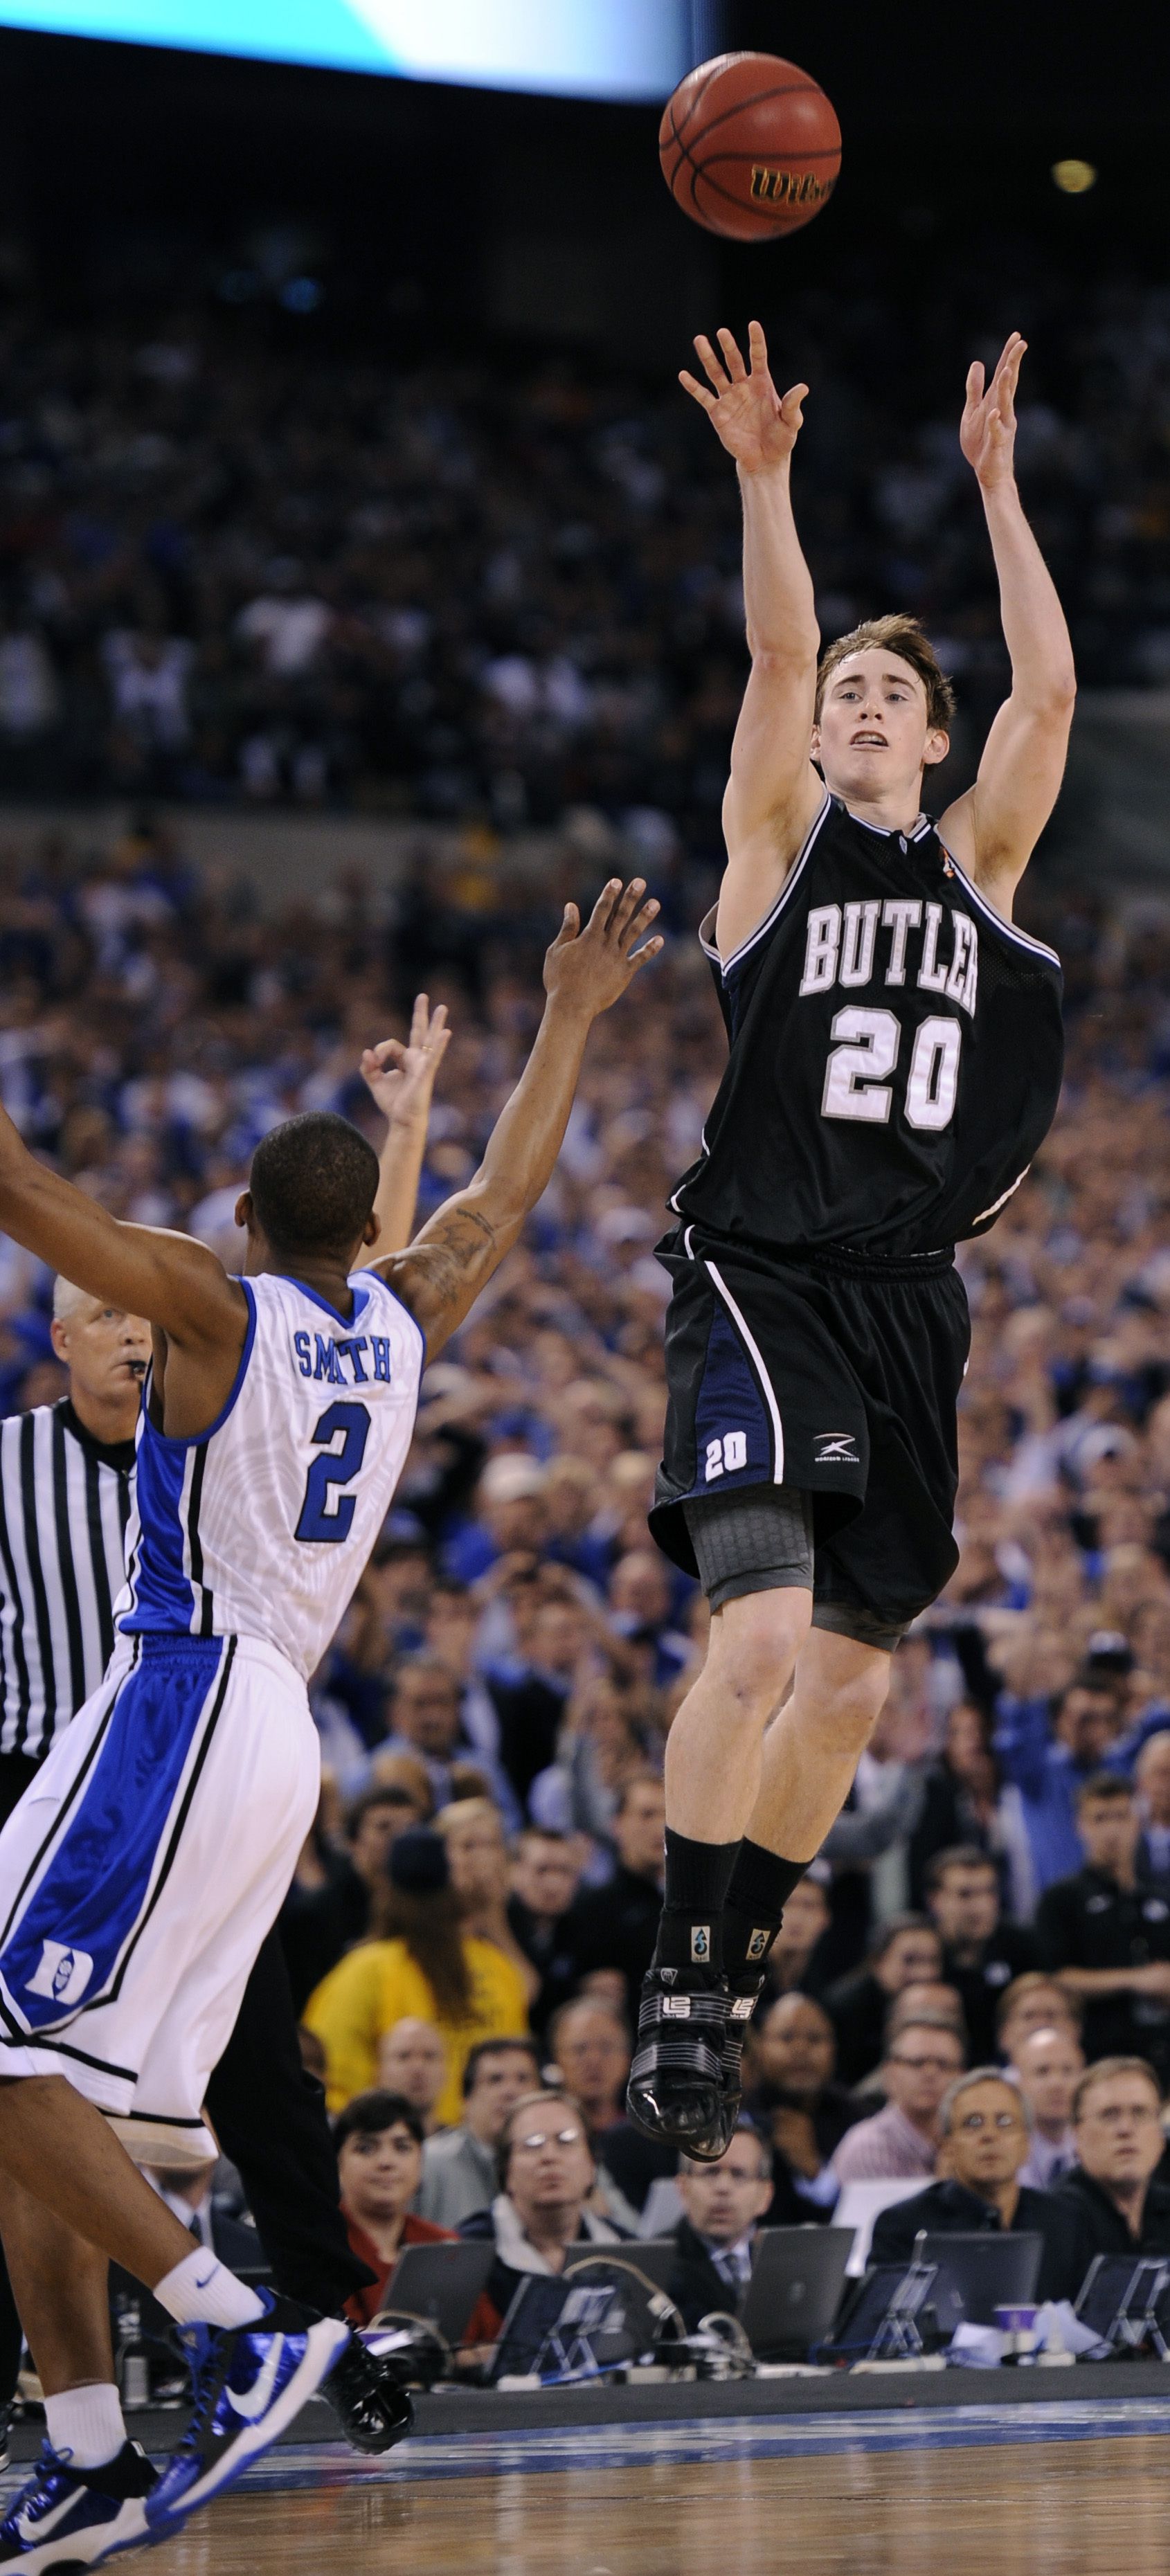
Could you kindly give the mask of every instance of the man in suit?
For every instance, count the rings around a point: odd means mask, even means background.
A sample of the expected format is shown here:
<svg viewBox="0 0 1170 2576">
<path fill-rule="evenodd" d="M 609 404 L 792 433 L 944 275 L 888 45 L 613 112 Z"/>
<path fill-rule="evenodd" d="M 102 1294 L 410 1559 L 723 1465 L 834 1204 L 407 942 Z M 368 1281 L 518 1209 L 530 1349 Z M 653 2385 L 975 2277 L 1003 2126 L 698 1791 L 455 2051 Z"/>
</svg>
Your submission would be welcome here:
<svg viewBox="0 0 1170 2576">
<path fill-rule="evenodd" d="M 216 2167 L 213 2162 L 194 2167 L 172 2168 L 151 2167 L 144 2169 L 163 2199 L 198 2241 L 234 2270 L 268 2269 L 258 2234 L 250 2219 L 242 2219 L 213 2190 Z"/>
<path fill-rule="evenodd" d="M 1170 2255 L 1170 2186 L 1154 2178 L 1165 2147 L 1160 2089 L 1152 2067 L 1143 2058 L 1118 2056 L 1098 2060 L 1082 2075 L 1073 2099 L 1073 2131 L 1078 2161 L 1059 2186 L 1058 2199 L 1075 2210 L 1087 2233 L 1090 2260 L 1096 2254 Z"/>
<path fill-rule="evenodd" d="M 685 2213 L 674 2229 L 676 2260 L 666 2291 L 680 2312 L 689 2333 L 696 2330 L 703 2316 L 715 2310 L 738 2314 L 751 2276 L 755 2232 L 771 2201 L 773 2185 L 771 2150 L 752 2122 L 741 2118 L 723 2156 L 716 2162 L 699 2164 L 682 2158 L 677 2179 Z"/>
<path fill-rule="evenodd" d="M 1040 2234 L 1042 2247 L 1037 2299 L 1076 2299 L 1093 2251 L 1082 2215 L 1061 2196 L 1022 2186 L 1017 2178 L 1029 2152 L 1031 2113 L 1021 2093 L 999 2070 L 983 2067 L 956 2078 L 940 2106 L 940 2166 L 945 2177 L 880 2215 L 874 2225 L 871 2259 L 874 2264 L 910 2262 L 917 2235 L 1003 2231 Z"/>
</svg>

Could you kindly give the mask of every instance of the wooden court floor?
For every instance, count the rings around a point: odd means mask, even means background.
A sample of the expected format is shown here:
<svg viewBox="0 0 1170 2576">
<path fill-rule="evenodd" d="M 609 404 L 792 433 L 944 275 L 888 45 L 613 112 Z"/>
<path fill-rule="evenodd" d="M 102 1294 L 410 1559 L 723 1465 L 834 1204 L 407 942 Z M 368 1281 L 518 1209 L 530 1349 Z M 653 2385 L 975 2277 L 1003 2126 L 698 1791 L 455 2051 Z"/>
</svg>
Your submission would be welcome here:
<svg viewBox="0 0 1170 2576">
<path fill-rule="evenodd" d="M 1137 2436 L 923 2451 L 584 2469 L 268 2494 L 242 2492 L 193 2520 L 186 2534 L 150 2557 L 158 2576 L 415 2576 L 672 2576 L 1166 2576 L 1170 2565 L 1170 2437 Z"/>
</svg>

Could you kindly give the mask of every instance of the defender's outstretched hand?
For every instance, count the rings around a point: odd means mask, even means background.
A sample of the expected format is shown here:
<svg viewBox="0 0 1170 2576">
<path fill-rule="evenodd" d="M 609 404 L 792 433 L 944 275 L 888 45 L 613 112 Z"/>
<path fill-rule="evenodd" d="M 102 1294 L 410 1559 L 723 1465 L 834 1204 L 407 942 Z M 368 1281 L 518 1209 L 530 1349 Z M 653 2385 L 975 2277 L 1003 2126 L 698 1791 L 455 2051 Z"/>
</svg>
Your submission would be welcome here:
<svg viewBox="0 0 1170 2576">
<path fill-rule="evenodd" d="M 427 994 L 419 994 L 414 1003 L 409 1036 L 406 1042 L 391 1038 L 363 1051 L 359 1070 L 376 1103 L 391 1125 L 426 1119 L 438 1069 L 452 1036 L 447 1023 L 447 1005 L 439 1004 L 431 1014 Z"/>
<path fill-rule="evenodd" d="M 717 334 L 723 364 L 706 335 L 697 335 L 694 344 L 712 391 L 683 369 L 678 378 L 683 387 L 708 413 L 722 443 L 745 473 L 757 473 L 783 464 L 790 456 L 802 424 L 802 403 L 810 388 L 801 382 L 780 398 L 770 375 L 764 330 L 759 322 L 749 323 L 749 363 L 747 367 L 731 330 L 722 327 Z"/>
<path fill-rule="evenodd" d="M 578 1010 L 591 1021 L 619 1000 L 642 965 L 660 952 L 664 943 L 660 935 L 636 947 L 660 909 L 657 900 L 642 901 L 646 883 L 637 878 L 623 889 L 620 880 L 611 880 L 603 890 L 583 930 L 577 905 L 567 904 L 562 925 L 544 960 L 544 985 L 550 999 Z"/>
<path fill-rule="evenodd" d="M 1028 346 L 1018 332 L 1010 335 L 997 363 L 990 386 L 985 388 L 985 370 L 981 361 L 974 362 L 969 369 L 966 384 L 966 400 L 960 426 L 960 444 L 964 455 L 985 490 L 1014 479 L 1014 447 L 1016 431 L 1015 395 L 1022 359 Z"/>
</svg>

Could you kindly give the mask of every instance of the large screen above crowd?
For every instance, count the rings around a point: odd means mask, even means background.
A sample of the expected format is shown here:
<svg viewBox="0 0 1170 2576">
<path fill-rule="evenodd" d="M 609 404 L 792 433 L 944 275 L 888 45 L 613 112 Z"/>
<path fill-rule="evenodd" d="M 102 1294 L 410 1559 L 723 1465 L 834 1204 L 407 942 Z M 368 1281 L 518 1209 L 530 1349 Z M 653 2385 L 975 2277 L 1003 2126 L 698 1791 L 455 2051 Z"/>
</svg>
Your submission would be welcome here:
<svg viewBox="0 0 1170 2576">
<path fill-rule="evenodd" d="M 0 26 L 295 62 L 484 87 L 616 99 L 661 99 L 691 65 L 689 0 L 491 0 L 429 0 L 425 9 L 408 0 L 283 0 L 0 0 Z"/>
</svg>

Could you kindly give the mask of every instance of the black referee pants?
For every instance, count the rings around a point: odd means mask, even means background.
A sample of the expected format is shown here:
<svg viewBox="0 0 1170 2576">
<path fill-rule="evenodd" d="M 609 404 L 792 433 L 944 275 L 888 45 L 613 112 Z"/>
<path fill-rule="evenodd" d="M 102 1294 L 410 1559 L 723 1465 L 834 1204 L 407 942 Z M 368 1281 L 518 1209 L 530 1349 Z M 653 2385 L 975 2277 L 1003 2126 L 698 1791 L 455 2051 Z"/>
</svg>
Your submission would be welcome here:
<svg viewBox="0 0 1170 2576">
<path fill-rule="evenodd" d="M 278 1934 L 274 1927 L 261 1948 L 248 1981 L 233 2034 L 207 2088 L 207 2110 L 225 2154 L 237 2167 L 277 2288 L 316 2309 L 335 2314 L 353 2292 L 368 2287 L 374 2277 L 352 2251 L 339 2203 L 336 2162 L 321 2084 L 302 2065 L 290 1985 Z M 22 2332 L 3 2259 L 0 2254 L 0 2406 L 10 2402 L 18 2377 Z M 39 1764 L 26 1754 L 0 1754 L 0 1826 L 37 1775 Z"/>
</svg>

